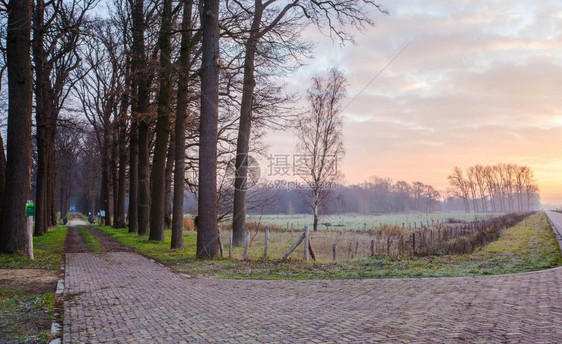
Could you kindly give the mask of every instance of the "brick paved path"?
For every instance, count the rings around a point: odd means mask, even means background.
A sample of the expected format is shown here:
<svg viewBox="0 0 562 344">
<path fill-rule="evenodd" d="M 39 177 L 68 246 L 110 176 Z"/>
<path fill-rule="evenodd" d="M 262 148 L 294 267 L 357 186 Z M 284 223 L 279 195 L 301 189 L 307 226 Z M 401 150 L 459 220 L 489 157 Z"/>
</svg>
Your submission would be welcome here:
<svg viewBox="0 0 562 344">
<path fill-rule="evenodd" d="M 125 252 L 110 252 L 105 254 L 67 253 L 65 277 L 67 301 L 65 305 L 64 343 L 335 343 L 349 342 L 358 343 L 388 342 L 443 343 L 459 342 L 482 343 L 496 342 L 545 343 L 562 342 L 562 267 L 536 273 L 470 278 L 322 281 L 248 281 L 201 279 L 191 279 L 171 272 L 163 266 L 136 254 Z"/>
</svg>

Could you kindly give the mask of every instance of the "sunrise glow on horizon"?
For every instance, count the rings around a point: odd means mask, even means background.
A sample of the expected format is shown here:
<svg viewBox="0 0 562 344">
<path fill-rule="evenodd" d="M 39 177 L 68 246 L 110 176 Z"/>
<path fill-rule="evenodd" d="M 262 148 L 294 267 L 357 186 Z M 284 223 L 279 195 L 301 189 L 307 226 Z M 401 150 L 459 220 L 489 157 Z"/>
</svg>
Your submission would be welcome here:
<svg viewBox="0 0 562 344">
<path fill-rule="evenodd" d="M 344 119 L 344 142 L 346 154 L 340 165 L 346 184 L 360 183 L 376 176 L 411 182 L 419 181 L 433 185 L 444 193 L 447 187 L 447 175 L 457 166 L 464 168 L 478 164 L 512 163 L 531 167 L 539 186 L 543 204 L 562 205 L 562 51 L 562 3 L 555 1 L 528 2 L 524 1 L 408 1 L 402 0 L 384 4 L 391 11 L 389 16 L 373 13 L 377 25 L 365 32 L 356 34 L 357 46 L 349 45 L 342 47 L 318 33 L 309 33 L 319 43 L 309 64 L 290 76 L 287 81 L 290 89 L 304 91 L 309 85 L 310 76 L 336 65 L 343 70 L 349 82 Z M 270 153 L 294 153 L 295 138 L 290 133 L 274 132 L 267 137 Z M 365 90 L 360 92 L 390 60 L 411 41 L 406 50 Z"/>
</svg>

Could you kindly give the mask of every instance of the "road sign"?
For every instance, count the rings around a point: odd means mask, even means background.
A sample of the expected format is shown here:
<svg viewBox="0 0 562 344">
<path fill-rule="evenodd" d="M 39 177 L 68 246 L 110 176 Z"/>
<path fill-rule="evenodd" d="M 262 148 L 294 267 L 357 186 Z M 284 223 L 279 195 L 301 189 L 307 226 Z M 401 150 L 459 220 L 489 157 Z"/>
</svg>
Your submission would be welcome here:
<svg viewBox="0 0 562 344">
<path fill-rule="evenodd" d="M 32 203 L 27 203 L 25 206 L 25 210 L 26 216 L 35 216 L 35 205 Z"/>
</svg>

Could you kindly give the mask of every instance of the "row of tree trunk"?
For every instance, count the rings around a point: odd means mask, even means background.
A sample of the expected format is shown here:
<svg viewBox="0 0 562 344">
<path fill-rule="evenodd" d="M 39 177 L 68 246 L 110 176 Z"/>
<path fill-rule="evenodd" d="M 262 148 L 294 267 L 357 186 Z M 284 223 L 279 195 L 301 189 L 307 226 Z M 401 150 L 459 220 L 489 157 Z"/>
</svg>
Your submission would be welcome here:
<svg viewBox="0 0 562 344">
<path fill-rule="evenodd" d="M 8 29 L 6 45 L 9 101 L 8 112 L 7 152 L 6 160 L 4 154 L 0 154 L 0 192 L 3 193 L 2 204 L 0 211 L 1 220 L 0 235 L 0 252 L 10 253 L 18 251 L 25 252 L 27 248 L 26 223 L 24 207 L 30 191 L 32 137 L 31 136 L 33 82 L 30 49 L 31 17 L 33 2 L 29 0 L 10 0 L 8 15 Z"/>
</svg>

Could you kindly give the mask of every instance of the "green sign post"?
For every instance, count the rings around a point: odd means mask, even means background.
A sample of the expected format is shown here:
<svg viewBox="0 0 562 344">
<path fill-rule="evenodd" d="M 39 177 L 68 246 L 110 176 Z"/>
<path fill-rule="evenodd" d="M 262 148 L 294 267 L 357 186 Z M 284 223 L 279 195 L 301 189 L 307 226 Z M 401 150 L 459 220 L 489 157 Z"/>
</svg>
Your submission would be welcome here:
<svg viewBox="0 0 562 344">
<path fill-rule="evenodd" d="M 28 247 L 28 257 L 30 260 L 34 260 L 33 245 L 33 216 L 35 216 L 35 206 L 31 200 L 28 200 L 25 206 L 25 212 L 27 219 L 27 225 Z"/>
<path fill-rule="evenodd" d="M 26 217 L 27 216 L 35 216 L 35 205 L 32 203 L 27 203 L 25 206 Z"/>
</svg>

